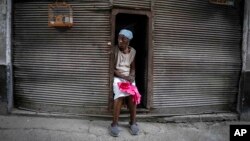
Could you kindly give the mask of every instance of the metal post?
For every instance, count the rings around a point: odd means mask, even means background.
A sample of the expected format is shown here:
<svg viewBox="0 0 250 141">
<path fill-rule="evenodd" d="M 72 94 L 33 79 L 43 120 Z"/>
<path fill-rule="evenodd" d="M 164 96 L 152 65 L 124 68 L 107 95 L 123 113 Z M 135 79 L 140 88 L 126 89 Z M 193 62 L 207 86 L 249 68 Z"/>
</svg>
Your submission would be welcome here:
<svg viewBox="0 0 250 141">
<path fill-rule="evenodd" d="M 8 104 L 7 109 L 8 113 L 10 113 L 13 107 L 13 77 L 12 60 L 11 42 L 12 40 L 12 27 L 11 29 L 12 23 L 12 0 L 6 0 L 7 2 L 7 7 L 6 24 L 6 64 L 7 72 L 6 70 L 7 78 L 7 99 Z"/>
</svg>

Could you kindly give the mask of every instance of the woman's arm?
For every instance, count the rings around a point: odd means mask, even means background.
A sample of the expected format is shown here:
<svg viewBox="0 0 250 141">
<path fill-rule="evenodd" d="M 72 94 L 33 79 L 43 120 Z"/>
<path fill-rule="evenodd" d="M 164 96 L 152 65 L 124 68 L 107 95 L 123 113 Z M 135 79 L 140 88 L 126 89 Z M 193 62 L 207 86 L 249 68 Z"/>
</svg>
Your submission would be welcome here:
<svg viewBox="0 0 250 141">
<path fill-rule="evenodd" d="M 120 72 L 120 71 L 116 69 L 114 70 L 114 74 L 116 77 L 123 78 L 123 80 L 125 76 L 121 73 Z"/>
<path fill-rule="evenodd" d="M 122 74 L 119 70 L 115 69 L 114 70 L 114 76 L 124 79 L 131 82 L 131 83 L 134 82 L 135 78 L 135 62 L 134 59 L 130 66 L 130 71 L 129 76 L 126 76 Z"/>
<path fill-rule="evenodd" d="M 130 82 L 134 82 L 135 80 L 135 59 L 134 59 L 130 66 L 130 71 L 129 80 Z"/>
</svg>

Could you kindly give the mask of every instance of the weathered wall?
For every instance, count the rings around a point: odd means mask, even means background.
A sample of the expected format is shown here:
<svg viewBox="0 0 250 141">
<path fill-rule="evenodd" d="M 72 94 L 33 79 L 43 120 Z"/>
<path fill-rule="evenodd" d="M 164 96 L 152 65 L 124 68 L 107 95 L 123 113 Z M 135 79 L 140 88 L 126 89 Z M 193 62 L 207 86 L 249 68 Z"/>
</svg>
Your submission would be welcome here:
<svg viewBox="0 0 250 141">
<path fill-rule="evenodd" d="M 5 48 L 6 44 L 5 40 L 6 26 L 6 0 L 0 0 L 0 65 L 6 64 L 5 63 Z"/>
<path fill-rule="evenodd" d="M 7 3 L 6 5 L 7 0 L 0 0 L 0 114 L 5 114 L 7 110 L 7 101 L 6 84 L 6 65 L 5 67 L 6 61 L 6 15 Z"/>
<path fill-rule="evenodd" d="M 250 82 L 250 34 L 249 28 L 250 26 L 250 1 L 246 0 L 245 0 L 244 11 L 244 17 L 243 30 L 242 55 L 242 77 L 240 85 L 241 89 L 240 89 L 241 91 L 239 100 L 240 106 L 239 105 L 240 119 L 243 120 L 250 120 L 250 86 L 249 88 Z"/>
<path fill-rule="evenodd" d="M 241 89 L 241 97 L 239 98 L 241 117 L 242 120 L 250 120 L 250 86 L 249 88 L 250 80 L 250 37 L 249 33 L 250 19 L 250 1 L 246 0 L 245 4 L 245 8 L 243 36 L 243 65 Z M 6 113 L 7 109 L 7 103 L 6 76 L 6 26 L 7 4 L 7 0 L 0 0 L 0 114 L 2 114 Z M 118 6 L 123 6 L 122 0 L 119 1 L 115 2 L 114 1 L 114 5 L 120 7 Z M 147 1 L 147 3 L 141 5 L 146 5 L 148 9 L 149 8 L 151 3 Z"/>
</svg>

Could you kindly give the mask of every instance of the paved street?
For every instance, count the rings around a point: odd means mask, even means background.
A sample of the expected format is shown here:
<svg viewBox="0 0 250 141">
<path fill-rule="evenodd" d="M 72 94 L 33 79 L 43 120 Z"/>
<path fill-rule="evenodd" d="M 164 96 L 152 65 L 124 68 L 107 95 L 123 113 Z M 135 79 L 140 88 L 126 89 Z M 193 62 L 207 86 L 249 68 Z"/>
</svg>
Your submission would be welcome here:
<svg viewBox="0 0 250 141">
<path fill-rule="evenodd" d="M 151 141 L 155 140 L 164 141 L 229 141 L 229 125 L 232 124 L 238 123 L 238 121 L 225 121 L 203 122 L 181 122 L 177 123 L 169 122 L 164 123 L 150 122 L 138 122 L 141 130 L 139 136 L 133 136 L 129 134 L 127 122 L 124 119 L 120 124 L 122 131 L 120 137 L 115 138 L 110 136 L 108 132 L 108 128 L 110 124 L 110 120 L 108 119 L 100 120 L 102 119 L 89 119 L 69 118 L 26 116 L 10 115 L 12 116 L 0 116 L 0 140 L 3 141 L 106 141 L 115 140 L 128 141 L 132 140 L 137 141 Z"/>
</svg>

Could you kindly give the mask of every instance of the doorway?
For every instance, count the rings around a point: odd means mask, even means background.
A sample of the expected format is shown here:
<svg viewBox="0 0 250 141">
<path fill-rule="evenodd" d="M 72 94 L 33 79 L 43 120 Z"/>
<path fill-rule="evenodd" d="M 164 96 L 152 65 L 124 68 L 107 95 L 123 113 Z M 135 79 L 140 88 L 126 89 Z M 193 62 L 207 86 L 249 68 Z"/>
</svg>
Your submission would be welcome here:
<svg viewBox="0 0 250 141">
<path fill-rule="evenodd" d="M 133 11 L 129 10 L 129 12 L 125 10 L 118 9 L 113 11 L 113 15 L 112 28 L 113 33 L 112 40 L 114 45 L 117 45 L 118 41 L 117 40 L 119 32 L 122 29 L 127 29 L 132 31 L 133 33 L 133 38 L 130 42 L 130 46 L 132 46 L 136 51 L 136 56 L 135 60 L 136 64 L 136 85 L 142 97 L 141 102 L 138 106 L 138 108 L 149 108 L 150 100 L 150 95 L 148 91 L 149 87 L 148 88 L 149 82 L 149 62 L 149 45 L 150 47 L 149 40 L 149 25 L 150 17 L 146 14 L 142 12 L 143 13 L 138 13 L 137 11 Z"/>
</svg>

